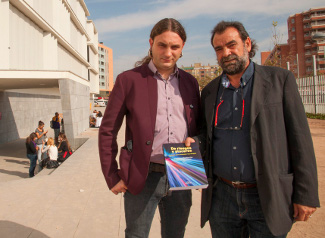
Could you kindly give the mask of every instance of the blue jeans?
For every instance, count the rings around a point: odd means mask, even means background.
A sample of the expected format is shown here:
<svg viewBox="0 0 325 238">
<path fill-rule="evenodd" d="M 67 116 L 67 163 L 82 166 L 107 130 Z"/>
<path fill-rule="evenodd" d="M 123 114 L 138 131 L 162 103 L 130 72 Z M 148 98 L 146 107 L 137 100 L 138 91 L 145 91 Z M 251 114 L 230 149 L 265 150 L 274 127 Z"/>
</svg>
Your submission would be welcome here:
<svg viewBox="0 0 325 238">
<path fill-rule="evenodd" d="M 54 138 L 57 139 L 59 135 L 60 131 L 60 128 L 54 128 Z"/>
<path fill-rule="evenodd" d="M 270 231 L 265 221 L 261 206 L 257 188 L 238 189 L 231 186 L 218 179 L 213 189 L 213 194 L 211 208 L 209 217 L 209 221 L 213 238 L 233 238 L 237 237 L 266 238 L 276 237 L 281 238 L 285 238 L 287 234 L 280 236 L 274 236 Z"/>
<path fill-rule="evenodd" d="M 37 158 L 37 154 L 27 154 L 27 158 L 28 157 L 30 161 L 29 176 L 29 177 L 33 177 L 34 176 L 34 172 L 36 167 Z"/>
<path fill-rule="evenodd" d="M 125 236 L 127 238 L 141 237 L 142 238 L 148 237 L 151 225 L 157 207 L 158 205 L 161 219 L 161 238 L 179 238 L 184 237 L 185 227 L 187 223 L 191 205 L 192 205 L 192 195 L 190 190 L 176 191 L 168 192 L 168 183 L 165 173 L 150 172 L 148 175 L 144 189 L 140 193 L 136 195 L 126 192 L 124 196 L 124 201 L 126 225 Z"/>
</svg>

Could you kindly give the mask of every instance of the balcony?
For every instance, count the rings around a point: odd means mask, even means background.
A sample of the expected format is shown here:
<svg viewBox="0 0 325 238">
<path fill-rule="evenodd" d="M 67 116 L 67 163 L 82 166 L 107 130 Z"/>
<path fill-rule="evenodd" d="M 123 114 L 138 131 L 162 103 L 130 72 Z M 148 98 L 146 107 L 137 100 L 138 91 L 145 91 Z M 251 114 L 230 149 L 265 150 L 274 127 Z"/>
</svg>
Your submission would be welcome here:
<svg viewBox="0 0 325 238">
<path fill-rule="evenodd" d="M 316 29 L 323 28 L 325 27 L 325 21 L 321 21 L 323 22 L 314 22 L 310 24 L 312 29 Z"/>
<path fill-rule="evenodd" d="M 304 34 L 304 39 L 306 40 L 310 40 L 311 39 L 311 35 L 309 34 Z"/>
<path fill-rule="evenodd" d="M 325 59 L 324 58 L 322 59 L 317 59 L 317 63 L 320 64 L 325 64 Z"/>
<path fill-rule="evenodd" d="M 303 46 L 306 48 L 311 48 L 312 44 L 311 43 L 307 43 Z"/>
<path fill-rule="evenodd" d="M 311 53 L 312 52 L 308 51 L 306 52 L 305 53 L 306 57 L 307 56 L 311 55 Z"/>
<path fill-rule="evenodd" d="M 303 29 L 304 27 L 304 32 L 312 30 L 311 29 L 311 25 L 304 25 Z"/>
<path fill-rule="evenodd" d="M 309 66 L 312 65 L 313 61 L 311 60 L 307 60 L 306 59 L 305 64 Z"/>
<path fill-rule="evenodd" d="M 310 19 L 315 19 L 316 17 L 316 19 L 325 17 L 325 13 L 317 14 L 318 13 L 314 13 L 310 15 Z"/>
<path fill-rule="evenodd" d="M 303 22 L 308 22 L 312 19 L 308 16 L 305 16 L 303 19 Z"/>
</svg>

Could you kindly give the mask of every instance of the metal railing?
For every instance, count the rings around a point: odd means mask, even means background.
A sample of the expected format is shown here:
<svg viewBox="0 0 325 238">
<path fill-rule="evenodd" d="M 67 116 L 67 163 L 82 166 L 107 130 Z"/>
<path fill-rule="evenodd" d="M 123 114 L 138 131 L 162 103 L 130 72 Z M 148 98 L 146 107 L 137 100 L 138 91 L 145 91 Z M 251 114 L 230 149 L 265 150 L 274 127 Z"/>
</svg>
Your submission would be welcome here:
<svg viewBox="0 0 325 238">
<path fill-rule="evenodd" d="M 312 77 L 298 78 L 297 81 L 298 89 L 300 93 L 301 98 L 305 108 L 305 111 L 309 113 L 320 113 L 325 114 L 325 75 L 314 76 L 316 77 L 310 76 Z"/>
</svg>

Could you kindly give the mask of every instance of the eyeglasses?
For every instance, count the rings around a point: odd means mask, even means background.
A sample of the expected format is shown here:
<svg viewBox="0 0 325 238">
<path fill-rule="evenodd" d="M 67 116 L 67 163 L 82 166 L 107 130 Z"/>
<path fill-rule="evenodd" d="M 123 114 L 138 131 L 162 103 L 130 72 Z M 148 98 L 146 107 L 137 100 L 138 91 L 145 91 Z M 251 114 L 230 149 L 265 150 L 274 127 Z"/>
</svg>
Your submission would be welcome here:
<svg viewBox="0 0 325 238">
<path fill-rule="evenodd" d="M 225 87 L 224 87 L 221 95 L 219 104 L 217 105 L 215 119 L 215 127 L 216 129 L 225 130 L 240 130 L 242 129 L 244 114 L 244 109 L 245 101 L 243 97 L 243 90 L 241 86 L 242 105 L 242 109 L 241 120 L 240 127 L 234 127 L 222 128 L 217 126 L 218 124 L 218 114 L 220 106 L 223 104 L 224 100 L 223 101 L 223 96 L 225 89 Z"/>
</svg>

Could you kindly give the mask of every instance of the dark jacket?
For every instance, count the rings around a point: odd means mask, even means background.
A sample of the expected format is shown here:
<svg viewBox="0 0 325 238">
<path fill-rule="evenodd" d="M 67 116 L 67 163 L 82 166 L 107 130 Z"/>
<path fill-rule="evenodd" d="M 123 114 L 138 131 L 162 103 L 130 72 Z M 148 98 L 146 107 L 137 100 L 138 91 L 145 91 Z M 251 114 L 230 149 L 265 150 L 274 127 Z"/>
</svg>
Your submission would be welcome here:
<svg viewBox="0 0 325 238">
<path fill-rule="evenodd" d="M 25 143 L 27 151 L 27 154 L 36 154 L 37 153 L 36 148 L 33 142 L 31 140 L 30 143 Z"/>
<path fill-rule="evenodd" d="M 255 64 L 254 81 L 251 106 L 250 138 L 252 158 L 254 163 L 256 180 L 262 208 L 268 227 L 274 235 L 281 235 L 287 233 L 291 228 L 293 221 L 293 203 L 315 207 L 319 207 L 317 172 L 314 150 L 311 136 L 303 105 L 297 87 L 296 81 L 292 73 L 286 70 L 274 67 L 259 66 Z M 200 143 L 201 150 L 205 154 L 204 160 L 210 184 L 208 188 L 202 194 L 201 227 L 208 219 L 211 204 L 213 179 L 211 152 L 212 126 L 214 122 L 215 104 L 217 94 L 220 84 L 220 76 L 206 86 L 202 92 L 201 105 L 203 119 L 202 124 L 202 133 L 196 138 Z"/>
</svg>

